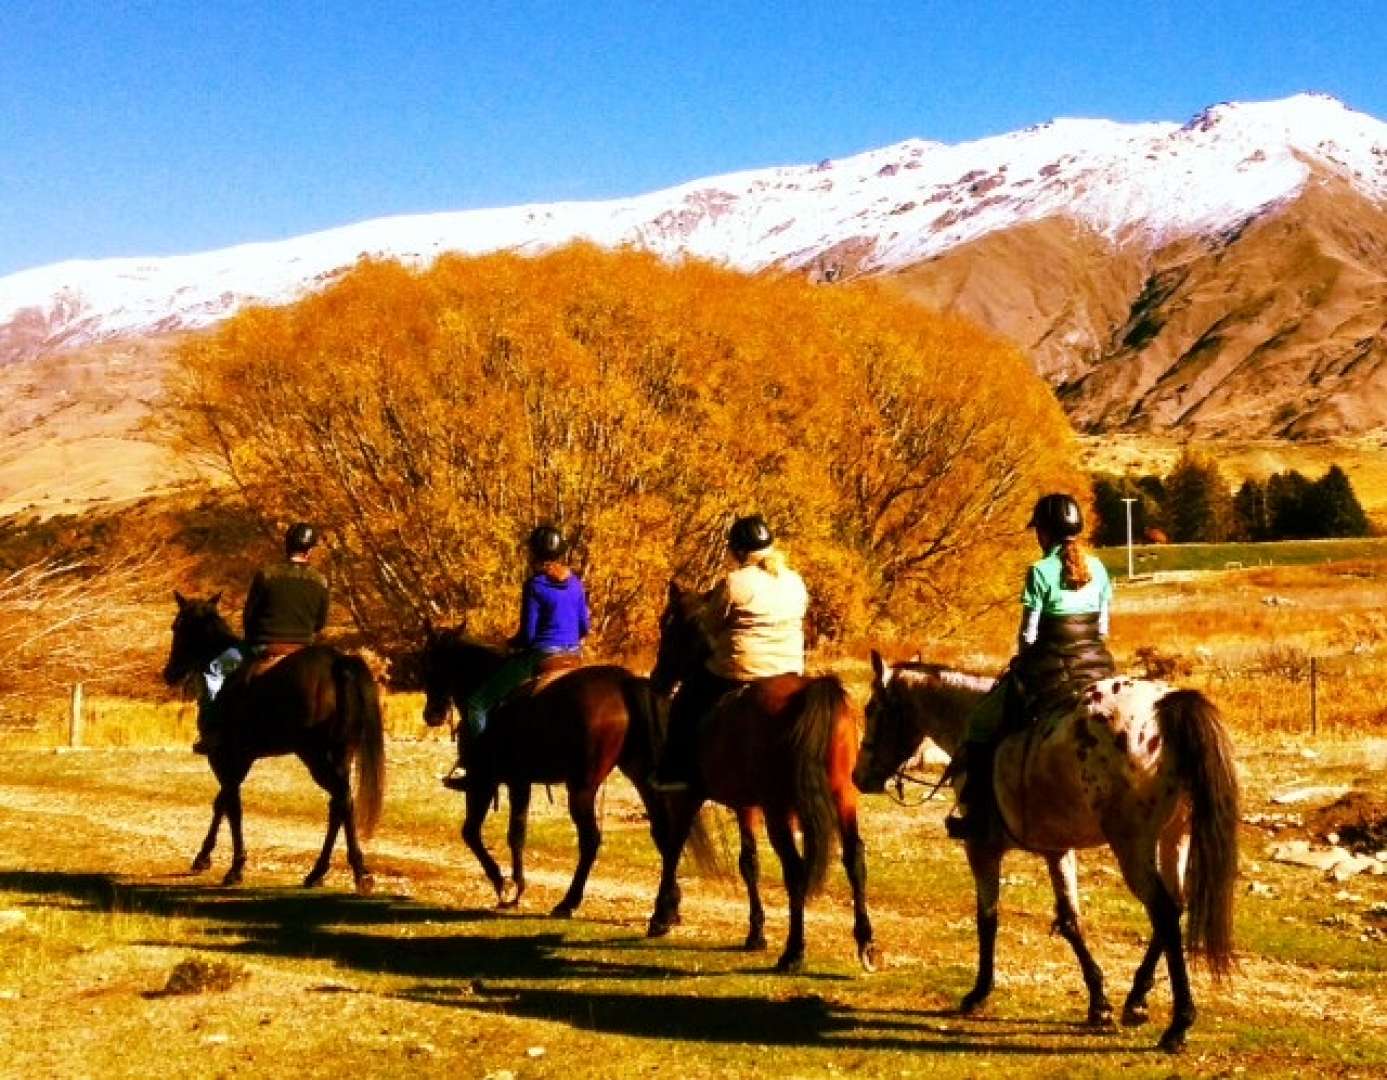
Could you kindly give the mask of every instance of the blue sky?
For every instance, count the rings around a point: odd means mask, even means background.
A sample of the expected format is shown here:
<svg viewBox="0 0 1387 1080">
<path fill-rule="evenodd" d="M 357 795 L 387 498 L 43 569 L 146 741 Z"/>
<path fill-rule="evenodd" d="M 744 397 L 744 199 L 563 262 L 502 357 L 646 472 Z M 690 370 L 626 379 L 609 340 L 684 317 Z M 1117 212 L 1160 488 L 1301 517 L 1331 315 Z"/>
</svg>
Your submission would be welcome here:
<svg viewBox="0 0 1387 1080">
<path fill-rule="evenodd" d="M 1387 9 L 1379 0 L 1101 3 L 937 0 L 894 3 L 722 3 L 364 2 L 140 2 L 136 0 L 7 0 L 0 8 L 0 274 L 68 258 L 179 253 L 290 235 L 383 215 L 634 194 L 712 173 L 840 156 L 914 136 L 958 142 L 1061 116 L 1181 120 L 1216 100 L 1278 98 L 1307 88 L 1331 92 L 1356 108 L 1387 119 Z"/>
</svg>

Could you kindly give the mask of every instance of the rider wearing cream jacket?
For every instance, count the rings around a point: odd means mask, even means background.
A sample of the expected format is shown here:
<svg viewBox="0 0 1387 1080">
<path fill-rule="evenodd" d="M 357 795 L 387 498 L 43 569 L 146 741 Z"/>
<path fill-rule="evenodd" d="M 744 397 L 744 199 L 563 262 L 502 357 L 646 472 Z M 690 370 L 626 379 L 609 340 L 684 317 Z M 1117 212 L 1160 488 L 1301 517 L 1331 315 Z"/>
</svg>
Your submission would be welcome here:
<svg viewBox="0 0 1387 1080">
<path fill-rule="evenodd" d="M 729 531 L 729 549 L 737 564 L 708 595 L 699 617 L 712 650 L 704 667 L 681 685 L 671 707 L 668 739 L 653 783 L 663 791 L 687 787 L 693 778 L 699 721 L 711 712 L 723 696 L 758 678 L 804 672 L 804 620 L 808 605 L 808 593 L 801 576 L 788 566 L 782 553 L 774 548 L 772 533 L 759 514 L 738 519 Z"/>
<path fill-rule="evenodd" d="M 788 567 L 784 555 L 772 546 L 742 555 L 742 565 L 730 572 L 710 594 L 700 616 L 713 650 L 707 667 L 720 678 L 740 682 L 786 673 L 802 674 L 804 669 L 804 619 L 808 604 L 808 592 L 800 575 Z"/>
</svg>

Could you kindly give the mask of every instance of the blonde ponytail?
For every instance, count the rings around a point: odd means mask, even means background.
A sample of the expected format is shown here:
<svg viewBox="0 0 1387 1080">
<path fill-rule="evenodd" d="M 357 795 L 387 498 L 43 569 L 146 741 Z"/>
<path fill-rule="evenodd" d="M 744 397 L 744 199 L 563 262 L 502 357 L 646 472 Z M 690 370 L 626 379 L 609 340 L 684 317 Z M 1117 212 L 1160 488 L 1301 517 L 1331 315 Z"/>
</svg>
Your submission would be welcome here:
<svg viewBox="0 0 1387 1080">
<path fill-rule="evenodd" d="M 1062 561 L 1062 587 L 1066 590 L 1072 591 L 1084 588 L 1092 579 L 1092 574 L 1088 565 L 1087 554 L 1082 540 L 1077 536 L 1070 536 L 1063 541 L 1061 557 Z"/>
</svg>

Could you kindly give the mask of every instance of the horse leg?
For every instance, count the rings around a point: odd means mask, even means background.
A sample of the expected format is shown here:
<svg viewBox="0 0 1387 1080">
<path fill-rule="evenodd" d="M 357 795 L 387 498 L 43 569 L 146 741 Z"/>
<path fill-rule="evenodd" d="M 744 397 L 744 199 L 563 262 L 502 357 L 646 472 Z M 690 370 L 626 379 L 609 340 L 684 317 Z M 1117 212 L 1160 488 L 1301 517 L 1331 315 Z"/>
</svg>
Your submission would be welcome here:
<svg viewBox="0 0 1387 1080">
<path fill-rule="evenodd" d="M 191 865 L 190 872 L 195 874 L 204 872 L 211 867 L 212 863 L 211 857 L 215 847 L 220 827 L 225 814 L 225 803 L 223 792 L 219 789 L 218 793 L 214 799 L 212 820 L 208 831 L 199 851 Z"/>
<path fill-rule="evenodd" d="M 844 798 L 840 792 L 837 809 L 843 863 L 852 893 L 854 916 L 853 936 L 856 943 L 859 961 L 864 971 L 871 973 L 875 971 L 879 960 L 866 901 L 866 873 L 865 847 L 860 836 L 855 799 Z"/>
<path fill-rule="evenodd" d="M 496 792 L 495 786 L 488 784 L 467 790 L 465 815 L 461 830 L 462 839 L 475 856 L 496 893 L 498 903 L 505 903 L 505 881 L 497 864 L 485 847 L 482 837 L 482 828 Z"/>
<path fill-rule="evenodd" d="M 242 829 L 242 807 L 240 791 L 241 779 L 224 788 L 225 802 L 225 811 L 231 834 L 233 849 L 232 862 L 222 881 L 222 886 L 233 886 L 241 883 L 246 859 L 246 854 Z"/>
<path fill-rule="evenodd" d="M 324 879 L 330 867 L 331 856 L 344 816 L 344 803 L 350 802 L 350 792 L 344 772 L 340 772 L 325 758 L 299 756 L 315 781 L 329 796 L 327 828 L 324 843 L 317 859 L 302 883 L 305 888 L 317 887 Z"/>
<path fill-rule="evenodd" d="M 503 908 L 517 907 L 526 889 L 524 870 L 524 851 L 526 842 L 528 810 L 530 805 L 532 789 L 530 784 L 517 783 L 509 785 L 510 810 L 507 837 L 512 863 L 512 879 L 499 906 Z"/>
<path fill-rule="evenodd" d="M 969 841 L 966 845 L 967 856 L 974 880 L 976 895 L 976 921 L 978 944 L 978 968 L 974 988 L 962 999 L 959 1012 L 966 1015 L 973 1014 L 981 1009 L 994 988 L 995 944 L 998 925 L 998 913 L 1000 890 L 1000 869 L 1004 848 L 998 845 Z"/>
<path fill-rule="evenodd" d="M 804 912 L 806 892 L 806 870 L 803 859 L 795 843 L 789 815 L 784 812 L 768 812 L 764 816 L 770 844 L 781 861 L 789 909 L 789 932 L 784 950 L 776 965 L 777 973 L 797 973 L 803 969 L 805 948 L 804 935 Z"/>
<path fill-rule="evenodd" d="M 677 868 L 686 842 L 702 803 L 700 798 L 676 794 L 665 803 L 666 811 L 662 816 L 665 822 L 664 837 L 656 840 L 662 862 L 661 876 L 654 909 L 647 930 L 647 937 L 659 937 L 668 934 L 673 926 L 681 922 L 680 907 L 682 895 L 677 879 Z"/>
<path fill-rule="evenodd" d="M 1076 856 L 1072 850 L 1060 855 L 1048 855 L 1046 861 L 1056 901 L 1056 917 L 1052 928 L 1070 944 L 1079 963 L 1089 998 L 1087 1023 L 1092 1027 L 1107 1028 L 1113 1024 L 1112 1007 L 1105 994 L 1102 971 L 1094 959 L 1085 941 L 1080 924 Z"/>
<path fill-rule="evenodd" d="M 756 811 L 752 809 L 741 809 L 736 812 L 740 840 L 739 869 L 748 893 L 749 903 L 749 931 L 743 947 L 748 951 L 762 951 L 768 946 L 764 932 L 765 918 L 764 909 L 759 891 L 759 857 L 754 829 L 756 818 Z"/>
<path fill-rule="evenodd" d="M 1183 946 L 1180 903 L 1162 879 L 1157 865 L 1155 837 L 1133 843 L 1112 845 L 1128 885 L 1145 907 L 1153 927 L 1153 940 L 1142 963 L 1142 969 L 1149 963 L 1154 969 L 1155 957 L 1164 952 L 1170 980 L 1173 1003 L 1171 1022 L 1159 1041 L 1159 1048 L 1169 1053 L 1180 1052 L 1185 1046 L 1188 1032 L 1197 1018 L 1197 1009 L 1193 999 Z M 1132 992 L 1140 1000 L 1145 994 L 1138 994 L 1142 972 L 1139 968 L 1138 981 Z"/>
<path fill-rule="evenodd" d="M 1155 971 L 1163 951 L 1158 937 L 1154 934 L 1134 976 L 1133 985 L 1124 1003 L 1122 1022 L 1124 1026 L 1141 1026 L 1149 1020 L 1148 995 L 1154 984 Z M 1163 883 L 1172 896 L 1183 896 L 1183 881 L 1188 837 L 1184 830 L 1167 830 L 1162 835 L 1158 848 L 1158 870 Z"/>
<path fill-rule="evenodd" d="M 1125 1001 L 1122 1016 L 1122 1025 L 1130 1027 L 1142 1026 L 1149 1020 L 1148 995 L 1154 984 L 1155 971 L 1163 951 L 1159 937 L 1153 934 L 1146 951 L 1134 976 L 1133 985 Z"/>
<path fill-rule="evenodd" d="M 568 795 L 569 811 L 578 833 L 579 861 L 569 888 L 563 899 L 552 911 L 553 917 L 570 918 L 582 902 L 586 883 L 600 846 L 601 834 L 595 811 L 595 790 L 590 787 L 580 788 L 570 787 Z"/>
</svg>

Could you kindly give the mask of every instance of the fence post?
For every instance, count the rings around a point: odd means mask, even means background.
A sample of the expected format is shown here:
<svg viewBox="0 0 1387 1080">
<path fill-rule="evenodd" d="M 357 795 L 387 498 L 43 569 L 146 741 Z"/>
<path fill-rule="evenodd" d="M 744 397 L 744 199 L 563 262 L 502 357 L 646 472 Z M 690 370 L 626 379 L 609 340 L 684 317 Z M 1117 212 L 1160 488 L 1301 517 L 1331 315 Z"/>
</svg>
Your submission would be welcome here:
<svg viewBox="0 0 1387 1080">
<path fill-rule="evenodd" d="M 1317 694 L 1318 674 L 1318 665 L 1317 658 L 1313 656 L 1310 659 L 1310 701 L 1311 729 L 1312 737 L 1317 736 L 1318 728 Z"/>
<path fill-rule="evenodd" d="M 82 745 L 83 735 L 83 686 L 82 682 L 75 682 L 72 688 L 70 700 L 69 731 L 69 747 L 77 747 Z"/>
</svg>

